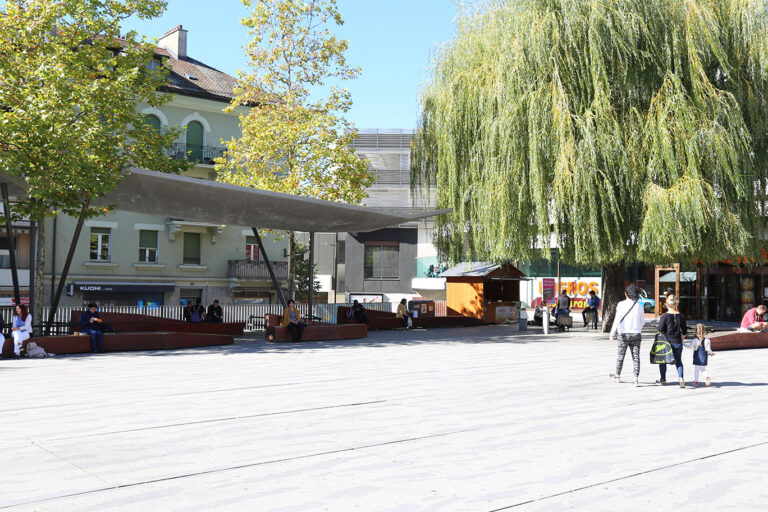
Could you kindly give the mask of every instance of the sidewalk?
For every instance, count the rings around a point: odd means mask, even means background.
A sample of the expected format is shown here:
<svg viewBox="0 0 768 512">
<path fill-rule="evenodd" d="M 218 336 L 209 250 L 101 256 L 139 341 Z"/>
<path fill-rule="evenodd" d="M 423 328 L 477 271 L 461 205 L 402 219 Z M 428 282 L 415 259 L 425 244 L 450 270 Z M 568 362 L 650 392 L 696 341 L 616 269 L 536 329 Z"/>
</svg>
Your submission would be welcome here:
<svg viewBox="0 0 768 512">
<path fill-rule="evenodd" d="M 5 468 L 0 486 L 0 507 L 10 510 L 175 511 L 412 511 L 573 510 L 596 511 L 736 510 L 761 509 L 768 501 L 764 475 L 768 469 L 768 409 L 763 406 L 768 383 L 763 362 L 768 353 L 754 350 L 722 352 L 711 360 L 712 388 L 656 387 L 657 369 L 648 364 L 649 343 L 642 344 L 641 387 L 631 386 L 631 359 L 625 361 L 623 385 L 610 382 L 617 347 L 605 335 L 579 329 L 546 337 L 534 331 L 519 332 L 502 325 L 473 328 L 373 332 L 366 340 L 270 345 L 260 341 L 241 341 L 233 346 L 174 351 L 73 356 L 43 360 L 0 361 L 0 387 L 5 391 L 0 413 L 0 467 Z M 689 352 L 683 358 L 691 371 Z"/>
</svg>

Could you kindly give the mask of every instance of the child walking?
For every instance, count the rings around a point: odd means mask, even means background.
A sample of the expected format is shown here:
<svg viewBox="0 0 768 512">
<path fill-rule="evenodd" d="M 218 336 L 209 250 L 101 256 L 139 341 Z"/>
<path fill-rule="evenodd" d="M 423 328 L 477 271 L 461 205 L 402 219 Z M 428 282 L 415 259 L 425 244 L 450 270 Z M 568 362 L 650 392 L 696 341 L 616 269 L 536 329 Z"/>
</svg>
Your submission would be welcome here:
<svg viewBox="0 0 768 512">
<path fill-rule="evenodd" d="M 695 368 L 694 381 L 694 386 L 698 386 L 700 374 L 706 381 L 706 386 L 711 387 L 711 380 L 707 371 L 708 357 L 715 355 L 711 349 L 711 340 L 706 336 L 707 332 L 707 327 L 703 324 L 696 324 L 695 337 L 691 344 L 693 351 L 693 363 Z"/>
</svg>

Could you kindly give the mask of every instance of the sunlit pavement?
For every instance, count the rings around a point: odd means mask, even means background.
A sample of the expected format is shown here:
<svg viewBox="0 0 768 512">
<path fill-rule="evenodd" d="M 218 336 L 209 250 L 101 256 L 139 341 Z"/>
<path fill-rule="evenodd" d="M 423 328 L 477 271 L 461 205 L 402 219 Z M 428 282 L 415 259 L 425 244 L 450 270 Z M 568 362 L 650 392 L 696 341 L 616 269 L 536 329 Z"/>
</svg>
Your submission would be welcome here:
<svg viewBox="0 0 768 512">
<path fill-rule="evenodd" d="M 242 341 L 233 347 L 0 361 L 3 402 L 0 406 L 0 507 L 18 510 L 77 511 L 130 510 L 374 511 L 535 510 L 763 510 L 768 504 L 768 426 L 766 350 L 723 352 L 711 359 L 712 388 L 692 388 L 692 365 L 687 366 L 688 389 L 652 385 L 659 371 L 648 363 L 649 342 L 642 346 L 641 387 L 631 386 L 631 358 L 626 358 L 623 384 L 609 382 L 615 359 L 615 347 L 602 335 L 580 329 L 564 334 L 518 333 L 507 327 L 375 332 L 362 341 L 269 345 L 257 340 Z"/>
</svg>

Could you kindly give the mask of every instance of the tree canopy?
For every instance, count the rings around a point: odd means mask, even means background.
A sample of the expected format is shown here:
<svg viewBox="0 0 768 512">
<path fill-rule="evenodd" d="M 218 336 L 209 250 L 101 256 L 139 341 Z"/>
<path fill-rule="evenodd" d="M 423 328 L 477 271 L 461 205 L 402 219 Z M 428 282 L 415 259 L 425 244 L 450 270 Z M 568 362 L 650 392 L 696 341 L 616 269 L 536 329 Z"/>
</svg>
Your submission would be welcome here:
<svg viewBox="0 0 768 512">
<path fill-rule="evenodd" d="M 327 87 L 329 80 L 335 84 L 357 76 L 361 70 L 348 65 L 345 58 L 348 42 L 333 35 L 330 29 L 344 23 L 334 0 L 243 0 L 243 4 L 253 8 L 250 16 L 242 20 L 252 38 L 245 50 L 250 60 L 248 72 L 240 72 L 236 95 L 229 108 L 230 113 L 247 106 L 246 112 L 240 111 L 241 137 L 227 141 L 227 155 L 217 160 L 218 179 L 227 183 L 354 204 L 360 203 L 367 195 L 367 189 L 375 179 L 367 163 L 354 153 L 350 145 L 358 133 L 344 116 L 351 106 L 350 92 L 335 85 Z M 291 251 L 289 271 L 289 289 L 292 297 L 294 293 L 296 241 L 293 233 L 289 233 Z"/>
<path fill-rule="evenodd" d="M 423 91 L 419 131 L 413 146 L 412 170 L 415 184 L 435 182 L 437 206 L 453 208 L 454 214 L 438 218 L 436 243 L 452 259 L 524 260 L 548 256 L 550 248 L 557 248 L 565 262 L 622 266 L 624 262 L 714 261 L 735 256 L 759 256 L 765 223 L 762 212 L 768 166 L 767 139 L 768 3 L 763 0 L 496 0 L 460 13 L 454 38 L 441 49 L 434 60 L 431 79 Z"/>
<path fill-rule="evenodd" d="M 166 150 L 176 136 L 176 132 L 157 133 L 136 109 L 139 102 L 158 107 L 170 98 L 155 93 L 166 77 L 163 66 L 152 67 L 155 45 L 137 36 L 135 32 L 120 35 L 120 22 L 131 16 L 150 18 L 161 14 L 167 3 L 159 0 L 59 0 L 55 1 L 5 0 L 0 7 L 0 170 L 24 178 L 32 201 L 20 205 L 16 210 L 37 219 L 56 211 L 79 216 L 90 198 L 104 195 L 118 184 L 127 166 L 138 166 L 158 171 L 175 172 L 187 167 L 185 162 L 169 159 Z M 100 214 L 102 210 L 85 208 L 85 216 Z"/>
<path fill-rule="evenodd" d="M 366 189 L 373 181 L 367 162 L 359 158 L 350 147 L 356 131 L 343 117 L 351 105 L 349 91 L 334 85 L 328 88 L 327 96 L 320 94 L 329 79 L 337 81 L 355 78 L 360 70 L 347 65 L 344 55 L 348 45 L 347 40 L 340 40 L 330 32 L 330 27 L 344 23 L 333 0 L 242 0 L 245 5 L 253 8 L 251 15 L 242 20 L 253 40 L 247 45 L 250 71 L 239 73 L 239 85 L 229 111 L 235 111 L 238 106 L 255 107 L 240 115 L 242 136 L 227 142 L 227 156 L 217 161 L 220 180 L 240 185 L 356 204 L 367 196 Z"/>
</svg>

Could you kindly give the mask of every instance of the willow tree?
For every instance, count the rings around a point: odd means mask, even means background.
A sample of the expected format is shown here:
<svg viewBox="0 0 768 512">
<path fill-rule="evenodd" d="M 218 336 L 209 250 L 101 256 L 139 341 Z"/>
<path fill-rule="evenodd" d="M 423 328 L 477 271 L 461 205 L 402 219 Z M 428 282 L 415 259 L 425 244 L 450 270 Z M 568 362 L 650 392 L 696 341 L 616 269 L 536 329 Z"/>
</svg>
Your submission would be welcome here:
<svg viewBox="0 0 768 512">
<path fill-rule="evenodd" d="M 348 65 L 345 58 L 348 42 L 337 38 L 330 30 L 344 23 L 334 0 L 241 0 L 246 7 L 252 7 L 251 15 L 242 20 L 252 38 L 246 47 L 250 70 L 239 73 L 239 83 L 228 111 L 240 113 L 241 136 L 227 141 L 227 156 L 217 160 L 218 179 L 223 182 L 333 201 L 358 204 L 367 196 L 367 188 L 375 179 L 367 162 L 357 156 L 350 145 L 358 133 L 344 117 L 352 105 L 349 91 L 336 86 L 326 87 L 328 80 L 336 83 L 357 77 L 361 70 Z M 297 241 L 294 232 L 289 232 L 290 248 L 288 289 L 293 299 L 295 291 Z M 250 107 L 244 113 L 241 107 Z"/>
<path fill-rule="evenodd" d="M 484 259 L 496 261 L 548 258 L 553 248 L 569 263 L 603 266 L 607 329 L 623 287 L 625 266 L 632 262 L 714 261 L 738 255 L 758 256 L 764 223 L 759 211 L 766 187 L 767 139 L 768 6 L 766 0 L 498 0 L 459 14 L 455 39 L 445 45 L 434 60 L 431 79 L 423 91 L 419 132 L 413 145 L 413 183 L 435 183 L 438 206 L 453 208 L 454 214 L 437 219 L 437 246 L 453 261 Z"/>
</svg>

